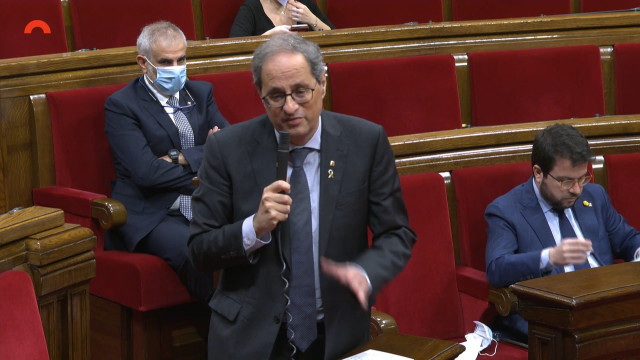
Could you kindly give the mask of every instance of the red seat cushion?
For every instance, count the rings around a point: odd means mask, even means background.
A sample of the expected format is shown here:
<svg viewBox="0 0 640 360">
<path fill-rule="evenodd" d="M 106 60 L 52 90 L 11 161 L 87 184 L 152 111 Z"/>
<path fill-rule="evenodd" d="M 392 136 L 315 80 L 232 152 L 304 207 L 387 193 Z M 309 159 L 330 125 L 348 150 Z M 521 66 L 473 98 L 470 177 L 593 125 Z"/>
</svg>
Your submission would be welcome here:
<svg viewBox="0 0 640 360">
<path fill-rule="evenodd" d="M 190 79 L 210 82 L 214 87 L 214 97 L 221 113 L 231 124 L 233 124 L 250 119 L 265 113 L 265 109 L 263 103 L 257 90 L 253 83 L 253 79 L 251 71 L 240 71 L 234 72 L 208 74 L 191 76 Z M 242 105 L 238 106 L 240 98 Z"/>
<path fill-rule="evenodd" d="M 66 52 L 67 48 L 66 37 L 62 13 L 61 0 L 0 0 L 0 47 L 0 59 Z"/>
<path fill-rule="evenodd" d="M 327 12 L 327 16 L 338 29 L 344 28 L 385 25 L 393 25 L 411 22 L 425 23 L 430 22 L 439 22 L 443 21 L 443 9 L 441 0 L 405 0 L 400 4 L 392 4 L 387 1 L 381 0 L 326 0 Z"/>
<path fill-rule="evenodd" d="M 332 63 L 328 65 L 331 90 L 332 110 L 338 112 L 361 117 L 382 125 L 388 136 L 392 136 L 433 131 L 461 128 L 461 117 L 455 63 L 452 55 L 433 55 L 429 56 L 404 57 Z"/>
<path fill-rule="evenodd" d="M 585 117 L 592 117 L 605 114 L 601 59 L 598 45 L 583 46 L 469 53 L 468 58 L 471 94 L 472 126 L 493 125 Z"/>
<path fill-rule="evenodd" d="M 640 43 L 628 43 L 624 44 L 614 44 L 615 74 L 616 108 L 616 114 L 622 115 L 625 114 L 636 114 L 640 113 L 640 101 L 638 101 L 638 95 L 640 91 L 640 69 L 638 65 L 640 62 Z"/>
<path fill-rule="evenodd" d="M 546 15 L 567 14 L 571 14 L 571 0 L 452 0 L 452 20 L 459 21 L 485 19 L 511 18 L 524 17 L 534 17 L 542 14 Z"/>
<path fill-rule="evenodd" d="M 71 9 L 73 30 L 76 50 L 81 49 L 101 49 L 128 46 L 135 46 L 138 35 L 144 26 L 160 20 L 170 21 L 181 29 L 188 40 L 196 40 L 196 36 L 192 0 L 138 0 L 134 1 L 122 0 L 68 0 Z"/>
<path fill-rule="evenodd" d="M 47 345 L 31 278 L 24 271 L 11 270 L 0 273 L 0 359 L 23 360 L 49 360 Z"/>
</svg>

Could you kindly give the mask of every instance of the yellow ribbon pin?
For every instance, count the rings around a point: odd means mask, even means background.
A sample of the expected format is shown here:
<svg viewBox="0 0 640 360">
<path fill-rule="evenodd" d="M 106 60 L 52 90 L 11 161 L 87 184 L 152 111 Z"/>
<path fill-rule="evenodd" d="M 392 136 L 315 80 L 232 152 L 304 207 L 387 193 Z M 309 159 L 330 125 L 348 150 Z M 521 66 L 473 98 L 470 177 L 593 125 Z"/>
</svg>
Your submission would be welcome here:
<svg viewBox="0 0 640 360">
<path fill-rule="evenodd" d="M 583 200 L 583 205 L 586 207 L 592 207 L 592 204 L 589 202 L 585 200 L 584 202 Z"/>
</svg>

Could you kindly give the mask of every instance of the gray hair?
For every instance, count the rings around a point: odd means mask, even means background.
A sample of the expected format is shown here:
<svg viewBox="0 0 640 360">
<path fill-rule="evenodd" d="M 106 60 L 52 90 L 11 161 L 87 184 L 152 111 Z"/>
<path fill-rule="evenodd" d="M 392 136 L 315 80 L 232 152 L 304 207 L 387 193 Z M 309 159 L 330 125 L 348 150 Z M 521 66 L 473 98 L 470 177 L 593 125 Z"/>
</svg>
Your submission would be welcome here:
<svg viewBox="0 0 640 360">
<path fill-rule="evenodd" d="M 274 35 L 267 41 L 258 47 L 253 54 L 252 65 L 253 80 L 257 90 L 261 92 L 262 82 L 261 76 L 263 63 L 271 56 L 283 52 L 298 53 L 302 54 L 305 58 L 312 74 L 319 84 L 322 82 L 322 77 L 325 71 L 325 66 L 319 46 L 315 43 L 309 41 L 294 33 L 282 33 Z"/>
<path fill-rule="evenodd" d="M 176 40 L 182 39 L 186 47 L 187 41 L 185 35 L 179 27 L 167 21 L 159 21 L 148 25 L 143 28 L 137 40 L 137 53 L 148 58 L 151 57 L 154 45 L 161 41 Z"/>
</svg>

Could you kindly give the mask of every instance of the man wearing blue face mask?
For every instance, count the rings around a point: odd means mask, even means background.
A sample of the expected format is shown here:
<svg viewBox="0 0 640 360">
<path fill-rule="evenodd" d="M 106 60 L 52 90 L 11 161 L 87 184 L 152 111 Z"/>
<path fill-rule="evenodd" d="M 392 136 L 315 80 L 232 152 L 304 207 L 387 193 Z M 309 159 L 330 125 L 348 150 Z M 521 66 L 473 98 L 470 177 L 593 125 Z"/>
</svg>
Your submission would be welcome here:
<svg viewBox="0 0 640 360">
<path fill-rule="evenodd" d="M 186 39 L 181 29 L 168 22 L 162 21 L 145 26 L 138 38 L 136 60 L 143 74 L 108 98 L 105 104 L 105 131 L 112 150 L 117 178 L 112 183 L 112 197 L 122 202 L 127 210 L 127 221 L 124 226 L 108 231 L 105 240 L 105 248 L 150 253 L 165 259 L 178 274 L 191 294 L 206 303 L 212 292 L 212 274 L 197 273 L 187 258 L 187 245 L 191 215 L 191 193 L 195 190 L 191 180 L 196 175 L 202 160 L 204 143 L 208 135 L 229 125 L 218 109 L 213 94 L 211 83 L 187 80 L 186 69 Z"/>
</svg>

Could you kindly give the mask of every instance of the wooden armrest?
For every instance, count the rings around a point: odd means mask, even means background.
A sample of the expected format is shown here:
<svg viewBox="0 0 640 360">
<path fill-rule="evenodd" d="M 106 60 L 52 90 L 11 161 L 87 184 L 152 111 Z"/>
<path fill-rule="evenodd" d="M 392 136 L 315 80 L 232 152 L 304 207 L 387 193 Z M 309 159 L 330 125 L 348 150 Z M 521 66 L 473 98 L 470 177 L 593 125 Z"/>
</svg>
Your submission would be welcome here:
<svg viewBox="0 0 640 360">
<path fill-rule="evenodd" d="M 115 227 L 121 226 L 126 222 L 127 216 L 126 210 L 123 204 L 116 200 L 108 198 L 100 198 L 92 201 L 91 210 L 91 217 L 97 220 L 102 228 L 106 230 Z"/>
<path fill-rule="evenodd" d="M 518 304 L 518 300 L 516 296 L 507 288 L 499 288 L 490 286 L 489 293 L 489 302 L 493 304 L 500 315 L 505 316 L 515 312 L 517 309 Z"/>
<path fill-rule="evenodd" d="M 370 340 L 375 338 L 380 335 L 384 333 L 397 333 L 398 331 L 397 324 L 395 320 L 392 316 L 388 314 L 378 310 L 372 309 L 371 313 L 370 326 Z"/>
</svg>

